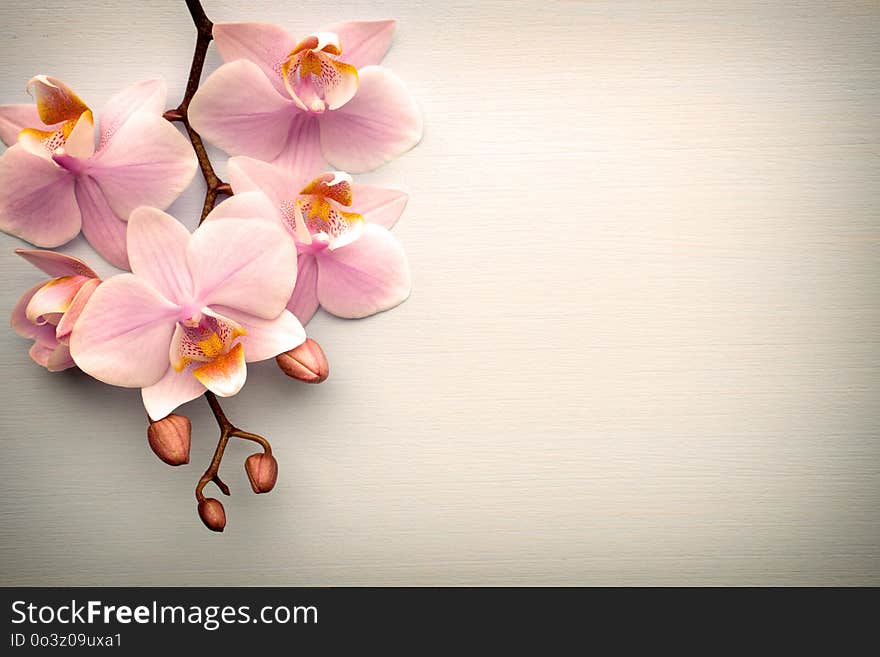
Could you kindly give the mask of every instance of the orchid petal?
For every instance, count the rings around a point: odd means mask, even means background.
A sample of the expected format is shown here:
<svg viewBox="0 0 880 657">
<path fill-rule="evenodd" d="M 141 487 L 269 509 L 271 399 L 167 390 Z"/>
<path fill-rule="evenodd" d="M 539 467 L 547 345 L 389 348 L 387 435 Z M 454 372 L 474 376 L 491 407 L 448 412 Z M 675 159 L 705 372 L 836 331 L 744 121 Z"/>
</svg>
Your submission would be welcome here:
<svg viewBox="0 0 880 657">
<path fill-rule="evenodd" d="M 81 177 L 76 184 L 76 196 L 82 216 L 82 233 L 88 241 L 102 257 L 115 267 L 122 269 L 130 269 L 126 247 L 126 235 L 127 223 L 117 216 L 110 207 L 99 184 L 89 177 Z"/>
<path fill-rule="evenodd" d="M 288 310 L 294 314 L 303 325 L 307 324 L 315 314 L 319 305 L 317 294 L 318 267 L 315 255 L 310 254 L 298 254 L 298 271 L 296 283 L 294 290 L 287 305 Z"/>
<path fill-rule="evenodd" d="M 36 105 L 28 103 L 26 104 L 14 104 L 0 105 L 0 139 L 6 146 L 13 146 L 17 141 L 18 135 L 22 130 L 27 128 L 45 130 L 57 130 L 58 124 L 48 127 L 44 125 L 40 119 Z"/>
<path fill-rule="evenodd" d="M 291 123 L 287 140 L 281 150 L 271 162 L 289 172 L 291 179 L 310 179 L 327 168 L 326 160 L 322 151 L 320 122 L 318 118 L 302 112 L 297 111 Z"/>
<path fill-rule="evenodd" d="M 24 338 L 31 338 L 43 342 L 51 341 L 55 335 L 56 327 L 48 324 L 36 325 L 27 318 L 26 309 L 34 295 L 46 284 L 46 281 L 42 281 L 26 291 L 18 301 L 12 311 L 10 324 L 15 332 L 20 336 Z"/>
<path fill-rule="evenodd" d="M 355 21 L 339 23 L 323 28 L 322 31 L 336 33 L 342 48 L 342 59 L 359 69 L 371 65 L 380 63 L 390 47 L 395 32 L 396 20 L 377 20 L 375 21 Z"/>
<path fill-rule="evenodd" d="M 74 179 L 69 173 L 49 160 L 33 155 L 18 144 L 9 148 L 0 158 L 0 180 L 4 181 L 0 189 L 0 229 L 38 246 L 53 247 L 66 243 L 79 233 L 81 226 L 81 218 L 74 192 Z"/>
<path fill-rule="evenodd" d="M 96 179 L 114 213 L 126 221 L 133 209 L 142 205 L 148 205 L 162 209 L 171 204 L 190 183 L 198 167 L 196 156 L 188 140 L 170 123 L 161 117 L 142 112 L 136 112 L 118 128 L 114 138 L 95 154 L 89 174 Z"/>
<path fill-rule="evenodd" d="M 296 45 L 296 39 L 281 27 L 273 24 L 257 22 L 240 22 L 238 23 L 215 23 L 213 27 L 213 39 L 225 63 L 240 59 L 248 60 L 259 66 L 266 78 L 271 81 L 280 94 L 287 96 L 281 74 L 281 66 Z"/>
<path fill-rule="evenodd" d="M 142 389 L 142 399 L 148 414 L 152 420 L 159 420 L 167 416 L 179 406 L 202 395 L 206 389 L 192 374 L 192 368 L 187 368 L 178 373 L 173 367 L 168 367 L 164 376 L 156 383 Z"/>
<path fill-rule="evenodd" d="M 54 277 L 67 276 L 83 276 L 95 278 L 97 274 L 83 261 L 75 257 L 52 251 L 16 249 L 15 253 L 50 276 Z"/>
<path fill-rule="evenodd" d="M 128 224 L 127 247 L 132 272 L 153 286 L 168 299 L 177 303 L 182 303 L 192 297 L 193 283 L 187 264 L 186 255 L 187 246 L 191 236 L 188 230 L 172 216 L 158 209 L 144 206 L 136 209 L 131 215 Z"/>
<path fill-rule="evenodd" d="M 411 285 L 407 259 L 401 246 L 388 230 L 374 224 L 367 224 L 359 238 L 350 244 L 332 251 L 326 250 L 317 254 L 318 264 L 317 294 L 320 305 L 333 314 L 345 318 L 361 318 L 396 306 L 409 296 Z"/>
<path fill-rule="evenodd" d="M 69 346 L 60 343 L 51 353 L 45 365 L 46 369 L 50 372 L 59 372 L 76 366 L 70 354 Z"/>
<path fill-rule="evenodd" d="M 279 317 L 272 319 L 264 319 L 227 307 L 215 306 L 214 311 L 242 325 L 247 333 L 239 339 L 244 348 L 245 362 L 255 362 L 272 358 L 301 344 L 305 341 L 306 335 L 301 323 L 294 315 L 287 311 L 283 311 Z"/>
<path fill-rule="evenodd" d="M 44 75 L 38 75 L 30 79 L 26 85 L 29 91 L 33 90 L 39 117 L 43 124 L 50 125 L 78 118 L 90 108 L 63 82 L 56 78 Z"/>
<path fill-rule="evenodd" d="M 225 397 L 233 396 L 239 392 L 245 383 L 247 372 L 243 346 L 239 341 L 228 353 L 222 355 L 211 361 L 200 365 L 193 369 L 193 376 L 209 390 L 218 396 Z"/>
<path fill-rule="evenodd" d="M 252 192 L 237 193 L 222 202 L 209 213 L 205 221 L 220 219 L 261 219 L 279 223 L 283 220 L 277 206 L 273 204 L 265 194 L 259 191 L 250 191 Z"/>
<path fill-rule="evenodd" d="M 101 134 L 100 147 L 103 148 L 111 139 L 125 122 L 129 120 L 134 113 L 141 111 L 157 116 L 161 116 L 164 110 L 167 96 L 167 86 L 164 80 L 155 79 L 138 82 L 127 87 L 112 97 L 106 104 L 100 114 L 100 130 Z"/>
<path fill-rule="evenodd" d="M 168 350 L 179 310 L 177 306 L 164 298 L 153 288 L 132 274 L 122 274 L 107 280 L 99 286 L 82 312 L 70 337 L 70 349 L 76 364 L 86 373 L 106 383 L 124 387 L 144 387 L 154 384 L 163 376 L 169 365 Z"/>
<path fill-rule="evenodd" d="M 379 225 L 389 229 L 393 227 L 405 208 L 408 201 L 408 196 L 404 191 L 369 185 L 353 184 L 353 201 L 351 210 L 362 215 L 365 221 Z"/>
<path fill-rule="evenodd" d="M 336 167 L 354 173 L 369 171 L 405 153 L 420 141 L 423 128 L 421 115 L 415 103 L 400 78 L 385 68 L 374 66 L 368 66 L 360 71 L 360 84 L 358 92 L 351 101 L 334 111 L 324 113 L 320 120 L 320 139 L 324 156 Z"/>
<path fill-rule="evenodd" d="M 44 284 L 32 297 L 25 311 L 27 319 L 35 324 L 45 324 L 51 316 L 56 315 L 60 321 L 60 314 L 65 312 L 70 306 L 77 293 L 87 279 L 81 276 L 67 276 L 51 279 Z M 58 324 L 57 320 L 49 323 Z"/>
<path fill-rule="evenodd" d="M 69 343 L 69 337 L 79 317 L 93 293 L 101 282 L 98 278 L 91 278 L 82 285 L 62 317 L 56 328 L 55 335 L 56 339 L 63 344 Z"/>
<path fill-rule="evenodd" d="M 217 219 L 202 224 L 193 234 L 188 247 L 187 258 L 195 285 L 195 296 L 205 305 L 225 305 L 267 319 L 277 317 L 283 310 L 292 292 L 296 276 L 296 248 L 293 240 L 281 226 L 268 221 L 253 221 L 237 219 Z"/>
<path fill-rule="evenodd" d="M 28 354 L 34 362 L 43 367 L 47 367 L 50 359 L 58 345 L 54 345 L 49 343 L 39 342 L 35 342 L 30 348 Z"/>
<path fill-rule="evenodd" d="M 298 194 L 302 187 L 317 175 L 315 171 L 302 172 L 292 171 L 283 167 L 245 156 L 229 158 L 227 165 L 227 177 L 236 195 L 247 192 L 259 191 L 266 195 L 276 207 L 281 207 L 282 203 L 293 200 Z"/>
<path fill-rule="evenodd" d="M 208 77 L 194 96 L 188 110 L 189 122 L 200 135 L 231 155 L 248 155 L 268 161 L 276 158 L 286 142 L 296 112 L 292 98 L 280 95 L 272 86 L 260 68 L 252 62 L 242 59 L 223 65 Z"/>
</svg>

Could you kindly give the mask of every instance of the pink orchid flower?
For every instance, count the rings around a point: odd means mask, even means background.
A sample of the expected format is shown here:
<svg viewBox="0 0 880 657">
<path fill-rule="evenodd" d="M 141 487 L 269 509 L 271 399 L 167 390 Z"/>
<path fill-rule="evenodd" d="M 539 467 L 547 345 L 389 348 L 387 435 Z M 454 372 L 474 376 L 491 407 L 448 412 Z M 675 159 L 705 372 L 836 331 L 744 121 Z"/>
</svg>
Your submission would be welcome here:
<svg viewBox="0 0 880 657">
<path fill-rule="evenodd" d="M 128 253 L 133 272 L 109 278 L 96 291 L 77 321 L 70 343 L 72 357 L 81 370 L 106 383 L 126 387 L 140 387 L 147 412 L 154 421 L 163 418 L 178 406 L 210 390 L 223 397 L 236 394 L 246 382 L 246 362 L 265 360 L 300 345 L 306 338 L 300 322 L 285 307 L 296 281 L 296 245 L 283 229 L 268 222 L 226 218 L 205 222 L 192 234 L 171 216 L 155 208 L 141 207 L 132 212 L 128 224 Z"/>
<path fill-rule="evenodd" d="M 280 26 L 262 23 L 215 23 L 212 34 L 225 63 L 202 84 L 189 107 L 189 121 L 201 135 L 230 154 L 248 156 L 294 169 L 323 172 L 328 162 L 341 169 L 356 173 L 373 169 L 407 152 L 420 141 L 423 129 L 421 115 L 402 81 L 387 69 L 378 65 L 390 46 L 396 23 L 392 20 L 339 23 L 299 41 Z"/>
<path fill-rule="evenodd" d="M 166 85 L 160 80 L 145 81 L 130 86 L 109 100 L 101 115 L 99 144 L 96 150 L 94 122 L 91 110 L 67 85 L 53 77 L 38 75 L 28 82 L 37 104 L 0 106 L 0 139 L 10 147 L 0 158 L 0 229 L 41 247 L 54 247 L 70 241 L 82 230 L 86 238 L 103 257 L 116 267 L 128 269 L 125 234 L 128 215 L 141 204 L 164 208 L 171 204 L 192 180 L 198 164 L 188 140 L 162 117 L 166 98 Z"/>
<path fill-rule="evenodd" d="M 342 172 L 326 173 L 310 181 L 308 177 L 289 173 L 286 169 L 246 157 L 234 157 L 229 160 L 227 169 L 230 182 L 235 194 L 216 208 L 214 217 L 243 216 L 248 209 L 257 216 L 268 218 L 285 227 L 296 240 L 298 252 L 298 270 L 296 286 L 287 306 L 304 324 L 310 320 L 320 305 L 332 314 L 345 318 L 362 318 L 396 306 L 409 296 L 411 285 L 408 263 L 401 245 L 389 231 L 404 210 L 408 196 L 402 191 L 353 183 L 350 176 Z"/>
<path fill-rule="evenodd" d="M 85 263 L 77 258 L 50 251 L 19 249 L 15 252 L 52 277 L 37 284 L 24 294 L 13 309 L 11 323 L 14 330 L 21 336 L 35 341 L 28 353 L 33 361 L 52 372 L 61 371 L 75 366 L 68 347 L 70 334 L 86 303 L 100 283 L 96 273 Z"/>
</svg>

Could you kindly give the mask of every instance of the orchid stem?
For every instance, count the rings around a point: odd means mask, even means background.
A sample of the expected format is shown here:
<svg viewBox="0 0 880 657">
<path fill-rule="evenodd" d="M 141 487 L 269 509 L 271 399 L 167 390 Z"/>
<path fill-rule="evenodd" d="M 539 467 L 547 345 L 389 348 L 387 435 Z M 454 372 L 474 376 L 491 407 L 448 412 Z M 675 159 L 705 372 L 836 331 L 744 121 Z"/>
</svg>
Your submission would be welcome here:
<svg viewBox="0 0 880 657">
<path fill-rule="evenodd" d="M 188 117 L 188 107 L 198 88 L 208 48 L 213 38 L 212 34 L 213 24 L 205 13 L 199 0 L 186 0 L 187 7 L 197 30 L 197 40 L 184 96 L 178 107 L 164 113 L 164 117 L 169 121 L 182 123 L 192 144 L 202 173 L 206 183 L 206 193 L 199 224 L 203 222 L 216 203 L 219 194 L 231 195 L 232 191 L 230 186 L 219 179 L 212 165 L 200 136 L 191 126 Z"/>
<path fill-rule="evenodd" d="M 219 469 L 229 438 L 235 437 L 259 443 L 266 454 L 271 455 L 272 451 L 271 446 L 267 440 L 261 436 L 239 429 L 232 424 L 227 417 L 215 394 L 210 391 L 206 391 L 204 396 L 208 402 L 220 430 L 221 434 L 211 462 L 199 481 L 196 488 L 196 497 L 198 501 L 205 500 L 203 490 L 206 485 L 213 481 L 226 496 L 230 494 L 228 487 L 219 476 Z"/>
<path fill-rule="evenodd" d="M 199 224 L 201 224 L 216 204 L 218 195 L 233 195 L 231 185 L 220 180 L 212 165 L 200 136 L 191 126 L 188 117 L 189 105 L 198 88 L 208 48 L 211 41 L 213 24 L 205 13 L 200 0 L 184 0 L 197 30 L 197 38 L 188 80 L 184 96 L 179 106 L 164 113 L 164 118 L 172 122 L 182 122 L 194 149 L 202 173 L 206 183 L 206 193 Z M 261 445 L 267 454 L 271 454 L 271 447 L 265 439 L 258 435 L 243 431 L 234 426 L 227 418 L 215 394 L 207 390 L 204 395 L 209 404 L 220 429 L 220 437 L 211 462 L 199 481 L 195 489 L 196 499 L 200 502 L 205 499 L 203 490 L 207 484 L 214 482 L 225 496 L 230 494 L 229 488 L 219 476 L 219 468 L 230 437 L 236 437 L 256 442 Z"/>
</svg>

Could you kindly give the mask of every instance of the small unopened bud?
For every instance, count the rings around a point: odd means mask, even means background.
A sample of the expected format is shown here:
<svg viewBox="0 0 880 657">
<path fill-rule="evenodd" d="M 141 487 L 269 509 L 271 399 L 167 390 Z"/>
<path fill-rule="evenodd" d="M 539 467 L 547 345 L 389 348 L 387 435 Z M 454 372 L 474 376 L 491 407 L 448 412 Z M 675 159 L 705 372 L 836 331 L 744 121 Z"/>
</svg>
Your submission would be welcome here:
<svg viewBox="0 0 880 657">
<path fill-rule="evenodd" d="M 225 510 L 221 502 L 214 498 L 206 498 L 199 502 L 198 507 L 198 512 L 203 522 L 208 529 L 217 532 L 223 532 L 226 522 Z"/>
<path fill-rule="evenodd" d="M 319 344 L 308 337 L 301 345 L 276 357 L 277 364 L 287 376 L 294 378 L 307 383 L 321 383 L 329 376 L 329 364 Z"/>
<path fill-rule="evenodd" d="M 149 424 L 147 435 L 150 447 L 161 460 L 170 465 L 175 466 L 189 463 L 189 459 L 191 439 L 191 422 L 186 416 L 172 414 L 162 419 Z"/>
<path fill-rule="evenodd" d="M 255 493 L 265 493 L 272 490 L 277 480 L 278 466 L 276 459 L 270 454 L 264 453 L 257 453 L 249 456 L 245 462 L 245 468 L 252 487 Z"/>
</svg>

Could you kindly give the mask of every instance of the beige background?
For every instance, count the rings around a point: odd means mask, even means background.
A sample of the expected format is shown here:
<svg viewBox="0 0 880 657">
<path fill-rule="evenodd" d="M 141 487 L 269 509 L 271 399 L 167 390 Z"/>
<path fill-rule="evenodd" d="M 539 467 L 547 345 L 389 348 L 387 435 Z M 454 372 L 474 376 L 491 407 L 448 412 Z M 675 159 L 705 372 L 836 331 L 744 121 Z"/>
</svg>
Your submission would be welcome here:
<svg viewBox="0 0 880 657">
<path fill-rule="evenodd" d="M 250 493 L 241 465 L 247 446 L 233 446 L 222 471 L 233 488 L 226 534 L 210 535 L 196 518 L 191 489 L 214 448 L 216 428 L 200 399 L 185 408 L 196 426 L 191 466 L 168 469 L 149 452 L 138 392 L 109 388 L 78 374 L 50 375 L 28 361 L 25 341 L 5 330 L 0 343 L 0 584 L 880 584 L 880 351 L 878 347 L 880 262 L 880 5 L 876 2 L 298 2 L 205 0 L 214 20 L 263 19 L 303 32 L 339 19 L 396 16 L 401 25 L 386 63 L 404 78 L 425 112 L 426 135 L 417 150 L 361 180 L 407 187 L 412 200 L 396 232 L 409 252 L 415 284 L 412 299 L 394 311 L 355 323 L 320 314 L 308 328 L 332 359 L 332 377 L 320 388 L 291 383 L 269 362 L 252 369 L 244 392 L 226 405 L 233 420 L 272 439 L 282 467 L 277 491 L 259 498 Z M 21 103 L 27 77 L 46 72 L 65 79 L 96 109 L 125 83 L 159 74 L 169 80 L 172 104 L 182 92 L 194 36 L 182 2 L 89 2 L 4 2 L 0 8 L 0 101 Z M 21 242 L 0 235 L 3 313 L 40 274 L 10 253 Z M 195 186 L 172 210 L 192 227 L 202 190 Z M 64 249 L 96 260 L 79 240 Z"/>
</svg>

